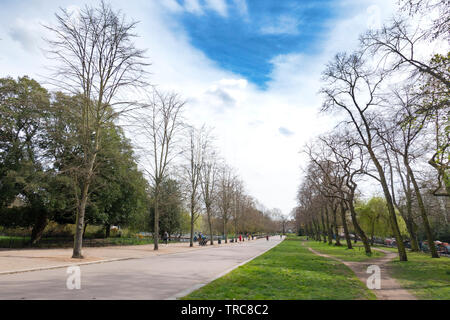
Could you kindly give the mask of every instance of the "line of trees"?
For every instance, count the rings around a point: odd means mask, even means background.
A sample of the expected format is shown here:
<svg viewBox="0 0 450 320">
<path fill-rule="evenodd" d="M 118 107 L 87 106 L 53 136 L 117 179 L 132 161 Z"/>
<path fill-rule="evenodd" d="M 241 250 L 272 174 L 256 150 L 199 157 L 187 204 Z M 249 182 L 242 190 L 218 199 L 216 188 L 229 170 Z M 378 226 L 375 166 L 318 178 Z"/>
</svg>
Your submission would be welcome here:
<svg viewBox="0 0 450 320">
<path fill-rule="evenodd" d="M 79 177 L 83 160 L 80 110 L 82 98 L 78 96 L 70 96 L 60 92 L 50 93 L 35 81 L 26 77 L 21 77 L 16 80 L 9 78 L 0 78 L 0 112 L 2 123 L 0 130 L 0 225 L 4 227 L 31 227 L 31 245 L 40 240 L 49 221 L 53 221 L 61 224 L 75 223 L 77 211 L 79 207 L 79 195 L 83 185 Z M 131 142 L 126 138 L 122 129 L 110 121 L 102 125 L 103 137 L 99 144 L 98 161 L 95 167 L 93 180 L 88 193 L 90 200 L 86 202 L 85 215 L 82 233 L 88 224 L 104 226 L 107 234 L 111 225 L 125 225 L 130 223 L 138 213 L 146 210 L 148 185 L 137 165 Z"/>
<path fill-rule="evenodd" d="M 56 15 L 56 25 L 46 27 L 50 33 L 47 52 L 52 62 L 53 74 L 45 80 L 54 90 L 50 92 L 36 81 L 26 77 L 0 79 L 0 225 L 4 227 L 30 227 L 32 245 L 40 240 L 49 221 L 76 224 L 72 258 L 82 258 L 82 243 L 87 224 L 104 226 L 107 237 L 112 225 L 131 226 L 136 229 L 154 232 L 154 249 L 158 250 L 159 237 L 165 232 L 182 233 L 189 226 L 191 247 L 195 232 L 203 218 L 206 222 L 211 244 L 219 224 L 226 243 L 229 233 L 260 232 L 274 232 L 279 230 L 279 215 L 265 209 L 245 192 L 243 183 L 232 169 L 221 160 L 214 146 L 211 130 L 188 125 L 183 117 L 186 104 L 177 93 L 163 92 L 149 84 L 145 51 L 134 47 L 136 21 L 129 22 L 124 15 L 102 1 L 98 6 L 86 6 L 76 13 L 61 9 Z M 133 136 L 134 145 L 126 138 L 123 127 Z"/>
<path fill-rule="evenodd" d="M 304 151 L 310 160 L 303 182 L 299 189 L 296 213 L 298 223 L 306 229 L 307 233 L 319 240 L 322 236 L 331 244 L 334 237 L 336 245 L 340 245 L 338 226 L 342 228 L 348 248 L 352 248 L 349 233 L 350 229 L 362 240 L 367 254 L 371 253 L 369 234 L 372 240 L 377 227 L 371 222 L 371 230 L 362 227 L 363 214 L 357 210 L 361 191 L 359 186 L 363 180 L 372 179 L 381 188 L 391 234 L 396 240 L 400 261 L 408 261 L 404 243 L 405 238 L 410 238 L 412 250 L 418 251 L 418 238 L 426 240 L 432 257 L 439 257 L 434 243 L 437 228 L 442 236 L 448 237 L 450 233 L 448 221 L 450 192 L 450 154 L 449 97 L 450 53 L 448 49 L 450 15 L 446 1 L 420 0 L 401 1 L 400 9 L 392 19 L 380 29 L 368 31 L 361 35 L 359 48 L 353 52 L 339 52 L 323 71 L 323 87 L 320 92 L 323 98 L 322 112 L 338 114 L 342 120 L 331 132 L 321 136 L 306 146 Z M 402 234 L 401 224 L 404 220 L 408 234 Z M 420 21 L 420 25 L 414 25 L 414 21 Z M 440 48 L 433 51 L 429 48 Z"/>
</svg>

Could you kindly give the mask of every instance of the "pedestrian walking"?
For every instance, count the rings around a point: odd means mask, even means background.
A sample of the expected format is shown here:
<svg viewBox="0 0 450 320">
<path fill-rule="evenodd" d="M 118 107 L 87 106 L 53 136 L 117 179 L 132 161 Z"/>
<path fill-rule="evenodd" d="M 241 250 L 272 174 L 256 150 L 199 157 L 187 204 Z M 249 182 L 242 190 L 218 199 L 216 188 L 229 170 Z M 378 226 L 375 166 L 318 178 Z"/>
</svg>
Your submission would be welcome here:
<svg viewBox="0 0 450 320">
<path fill-rule="evenodd" d="M 163 235 L 163 240 L 166 245 L 168 245 L 168 242 L 169 236 L 167 231 L 165 231 Z"/>
</svg>

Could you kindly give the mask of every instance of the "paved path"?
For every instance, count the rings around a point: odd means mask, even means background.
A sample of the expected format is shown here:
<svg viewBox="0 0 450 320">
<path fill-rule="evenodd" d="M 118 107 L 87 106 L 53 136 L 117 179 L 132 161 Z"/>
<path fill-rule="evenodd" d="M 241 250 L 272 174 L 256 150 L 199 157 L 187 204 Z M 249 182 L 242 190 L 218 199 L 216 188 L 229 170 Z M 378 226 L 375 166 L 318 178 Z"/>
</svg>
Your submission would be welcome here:
<svg viewBox="0 0 450 320">
<path fill-rule="evenodd" d="M 270 242 L 263 239 L 219 247 L 209 247 L 181 252 L 156 255 L 150 257 L 81 266 L 81 290 L 68 290 L 66 286 L 67 275 L 66 268 L 0 275 L 0 299 L 174 299 L 185 295 L 194 289 L 208 283 L 221 275 L 261 254 L 283 241 L 278 236 L 270 238 Z"/>
<path fill-rule="evenodd" d="M 349 261 L 345 261 L 329 255 L 320 253 L 311 248 L 307 248 L 312 252 L 317 255 L 338 261 L 344 264 L 350 268 L 362 282 L 366 285 L 367 279 L 372 273 L 367 273 L 367 268 L 371 265 L 376 265 L 380 267 L 381 279 L 381 289 L 373 289 L 372 292 L 381 300 L 416 300 L 417 298 L 405 289 L 403 289 L 397 281 L 391 277 L 388 262 L 397 257 L 397 254 L 393 252 L 375 248 L 371 248 L 385 253 L 384 257 L 361 262 Z"/>
<path fill-rule="evenodd" d="M 43 248 L 20 249 L 0 249 L 0 274 L 19 272 L 23 272 L 29 270 L 43 269 L 73 265 L 78 265 L 80 261 L 84 264 L 138 258 L 147 258 L 157 255 L 203 249 L 206 247 L 201 247 L 196 243 L 194 247 L 190 248 L 188 242 L 182 243 L 171 243 L 167 245 L 161 244 L 158 251 L 153 250 L 153 244 L 143 245 L 118 246 L 98 247 L 85 247 L 82 252 L 84 257 L 82 260 L 71 258 L 72 254 L 72 248 L 42 249 Z M 234 246 L 238 244 L 232 243 L 218 245 L 216 242 L 215 246 Z"/>
</svg>

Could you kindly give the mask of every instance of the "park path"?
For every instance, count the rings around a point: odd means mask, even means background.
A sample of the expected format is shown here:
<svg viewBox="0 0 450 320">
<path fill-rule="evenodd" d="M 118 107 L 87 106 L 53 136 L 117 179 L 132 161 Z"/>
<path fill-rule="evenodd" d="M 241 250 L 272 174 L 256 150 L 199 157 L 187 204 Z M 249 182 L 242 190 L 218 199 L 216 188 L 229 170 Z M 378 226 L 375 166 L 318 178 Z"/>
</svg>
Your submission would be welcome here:
<svg viewBox="0 0 450 320">
<path fill-rule="evenodd" d="M 0 275 L 0 300 L 9 299 L 50 299 L 55 300 L 62 299 L 66 300 L 93 299 L 155 299 L 159 300 L 179 298 L 229 272 L 235 268 L 253 259 L 277 245 L 283 240 L 278 236 L 269 239 L 271 240 L 262 239 L 221 246 L 210 246 L 195 250 L 186 249 L 179 252 L 162 254 L 111 262 L 96 264 L 81 265 L 81 289 L 68 290 L 66 285 L 67 277 L 66 268 L 59 268 L 29 272 Z"/>
<path fill-rule="evenodd" d="M 371 289 L 374 294 L 376 295 L 379 300 L 417 300 L 417 298 L 399 284 L 391 275 L 391 271 L 388 263 L 399 255 L 396 253 L 376 248 L 371 249 L 385 253 L 385 256 L 380 258 L 357 262 L 355 261 L 345 261 L 336 257 L 318 252 L 309 247 L 308 248 L 310 251 L 319 256 L 324 257 L 338 261 L 344 264 L 352 270 L 360 280 L 366 285 L 367 279 L 372 273 L 367 273 L 367 268 L 372 265 L 376 265 L 380 268 L 381 274 L 381 289 Z"/>
<path fill-rule="evenodd" d="M 67 267 L 71 265 L 83 265 L 133 259 L 144 258 L 155 256 L 210 248 L 210 245 L 206 246 L 200 246 L 196 243 L 194 247 L 190 247 L 188 242 L 174 242 L 176 243 L 160 244 L 158 252 L 153 250 L 154 244 L 140 245 L 112 246 L 100 247 L 83 247 L 83 260 L 71 258 L 72 254 L 72 248 L 53 248 L 49 249 L 45 248 L 9 249 L 0 249 L 0 275 L 5 274 L 26 272 Z M 214 247 L 235 246 L 239 243 L 218 244 L 215 242 Z"/>
</svg>

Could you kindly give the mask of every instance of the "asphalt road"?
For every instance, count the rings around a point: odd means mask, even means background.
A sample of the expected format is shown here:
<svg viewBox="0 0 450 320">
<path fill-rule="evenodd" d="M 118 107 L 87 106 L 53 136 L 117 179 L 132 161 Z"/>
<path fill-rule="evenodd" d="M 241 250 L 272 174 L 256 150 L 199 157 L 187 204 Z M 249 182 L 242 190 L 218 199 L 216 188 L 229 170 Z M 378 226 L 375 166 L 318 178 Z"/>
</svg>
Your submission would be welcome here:
<svg viewBox="0 0 450 320">
<path fill-rule="evenodd" d="M 180 297 L 226 273 L 231 269 L 263 253 L 281 242 L 280 236 L 276 236 L 267 241 L 263 239 L 250 241 L 229 246 L 204 248 L 187 252 L 162 255 L 144 258 L 98 264 L 86 265 L 80 267 L 81 288 L 69 290 L 66 284 L 68 277 L 67 268 L 63 268 L 4 275 L 0 275 L 0 299 L 49 299 L 53 300 L 102 299 L 172 299 Z"/>
</svg>

